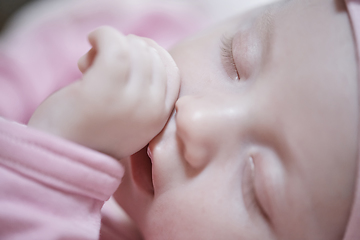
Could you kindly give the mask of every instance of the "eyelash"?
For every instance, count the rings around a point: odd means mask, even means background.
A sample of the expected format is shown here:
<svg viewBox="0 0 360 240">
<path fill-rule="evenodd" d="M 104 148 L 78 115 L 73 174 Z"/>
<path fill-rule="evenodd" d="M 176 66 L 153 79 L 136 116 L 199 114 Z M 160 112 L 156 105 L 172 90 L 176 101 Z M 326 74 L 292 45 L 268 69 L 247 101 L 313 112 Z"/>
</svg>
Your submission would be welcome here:
<svg viewBox="0 0 360 240">
<path fill-rule="evenodd" d="M 254 158 L 250 157 L 247 164 L 244 175 L 245 177 L 243 187 L 243 194 L 245 205 L 249 212 L 256 211 L 261 213 L 264 217 L 264 218 L 269 220 L 268 216 L 262 207 L 256 195 L 255 187 L 254 170 L 255 166 L 254 165 L 253 159 Z"/>
<path fill-rule="evenodd" d="M 222 56 L 224 60 L 224 62 L 230 65 L 236 76 L 235 80 L 239 80 L 241 79 L 237 69 L 236 66 L 233 54 L 233 46 L 232 48 L 233 42 L 233 37 L 230 37 L 230 38 L 224 35 L 223 34 L 221 41 L 221 46 Z"/>
</svg>

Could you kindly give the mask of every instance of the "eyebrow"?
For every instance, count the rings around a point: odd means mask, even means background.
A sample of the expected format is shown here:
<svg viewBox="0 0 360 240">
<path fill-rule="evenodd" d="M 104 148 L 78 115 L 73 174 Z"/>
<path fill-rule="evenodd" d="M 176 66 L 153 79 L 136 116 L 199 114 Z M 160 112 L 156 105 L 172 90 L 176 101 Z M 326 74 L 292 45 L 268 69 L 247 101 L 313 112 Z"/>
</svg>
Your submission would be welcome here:
<svg viewBox="0 0 360 240">
<path fill-rule="evenodd" d="M 260 33 L 259 36 L 261 39 L 261 41 L 263 56 L 270 56 L 271 47 L 273 40 L 272 42 L 273 37 L 274 21 L 276 14 L 281 8 L 283 2 L 278 2 L 271 4 L 259 15 L 255 21 L 256 27 L 258 32 Z M 265 58 L 261 60 L 264 61 L 268 61 Z M 263 54 L 267 52 L 269 54 Z"/>
<path fill-rule="evenodd" d="M 259 24 L 258 26 L 259 30 L 260 30 L 265 33 L 266 36 L 270 36 L 274 27 L 274 18 L 279 9 L 280 9 L 282 5 L 281 3 L 283 2 L 275 2 L 277 3 L 270 4 L 264 11 L 256 20 L 257 24 Z"/>
<path fill-rule="evenodd" d="M 279 2 L 274 2 L 276 3 L 271 3 L 267 5 L 257 8 L 253 9 L 253 11 L 259 10 L 259 8 L 266 8 L 258 14 L 251 20 L 251 24 L 249 25 L 257 25 L 256 28 L 258 28 L 257 31 L 262 30 L 263 33 L 268 33 L 265 35 L 269 35 L 270 31 L 273 27 L 273 22 L 275 6 L 279 4 Z M 223 35 L 226 39 L 230 39 L 234 38 L 237 34 L 243 30 L 244 25 L 244 19 L 241 18 L 240 22 L 232 29 L 224 34 Z"/>
<path fill-rule="evenodd" d="M 267 30 L 271 28 L 273 24 L 274 15 L 274 11 L 275 12 L 273 7 L 269 7 L 271 8 L 267 8 L 261 17 L 260 24 L 261 27 L 259 28 Z"/>
</svg>

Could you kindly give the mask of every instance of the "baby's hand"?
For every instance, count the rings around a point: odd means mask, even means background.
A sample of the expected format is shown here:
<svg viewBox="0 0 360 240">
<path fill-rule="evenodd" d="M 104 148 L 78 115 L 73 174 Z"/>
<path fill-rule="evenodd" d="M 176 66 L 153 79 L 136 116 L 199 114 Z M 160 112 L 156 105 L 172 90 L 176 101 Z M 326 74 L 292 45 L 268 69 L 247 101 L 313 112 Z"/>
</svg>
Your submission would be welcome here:
<svg viewBox="0 0 360 240">
<path fill-rule="evenodd" d="M 142 148 L 154 137 L 159 133 L 164 126 L 171 113 L 178 95 L 180 82 L 178 69 L 170 55 L 152 40 L 131 35 L 124 36 L 113 28 L 107 27 L 101 27 L 90 34 L 88 38 L 93 48 L 79 60 L 79 67 L 83 74 L 83 78 L 53 94 L 41 104 L 29 121 L 30 126 L 49 132 L 118 158 L 129 156 Z"/>
</svg>

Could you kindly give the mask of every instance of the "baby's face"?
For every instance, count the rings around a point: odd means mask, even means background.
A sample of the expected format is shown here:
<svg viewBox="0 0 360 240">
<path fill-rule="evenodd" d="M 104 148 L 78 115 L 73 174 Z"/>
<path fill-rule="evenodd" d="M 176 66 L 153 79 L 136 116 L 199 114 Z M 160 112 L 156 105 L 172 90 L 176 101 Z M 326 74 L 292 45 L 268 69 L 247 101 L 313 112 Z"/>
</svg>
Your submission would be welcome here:
<svg viewBox="0 0 360 240">
<path fill-rule="evenodd" d="M 124 160 L 127 171 L 122 184 L 115 195 L 118 201 L 138 225 L 147 240 L 178 239 L 234 240 L 307 239 L 323 240 L 340 239 L 345 229 L 352 201 L 355 181 L 358 138 L 357 72 L 355 50 L 349 21 L 344 7 L 331 1 L 294 1 L 269 6 L 246 13 L 178 45 L 171 52 L 181 72 L 181 89 L 175 112 L 164 129 L 149 145 L 152 158 L 152 187 L 145 149 L 131 160 Z"/>
</svg>

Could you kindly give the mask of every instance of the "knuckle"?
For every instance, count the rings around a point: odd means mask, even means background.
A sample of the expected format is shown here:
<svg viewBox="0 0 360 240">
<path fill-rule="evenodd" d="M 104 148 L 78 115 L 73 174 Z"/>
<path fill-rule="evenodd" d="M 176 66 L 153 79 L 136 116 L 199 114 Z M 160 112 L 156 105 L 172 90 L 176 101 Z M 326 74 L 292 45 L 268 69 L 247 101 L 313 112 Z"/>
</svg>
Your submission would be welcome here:
<svg viewBox="0 0 360 240">
<path fill-rule="evenodd" d="M 128 48 L 122 48 L 117 50 L 114 56 L 115 56 L 115 60 L 118 62 L 124 63 L 128 63 L 130 60 L 130 53 Z"/>
</svg>

